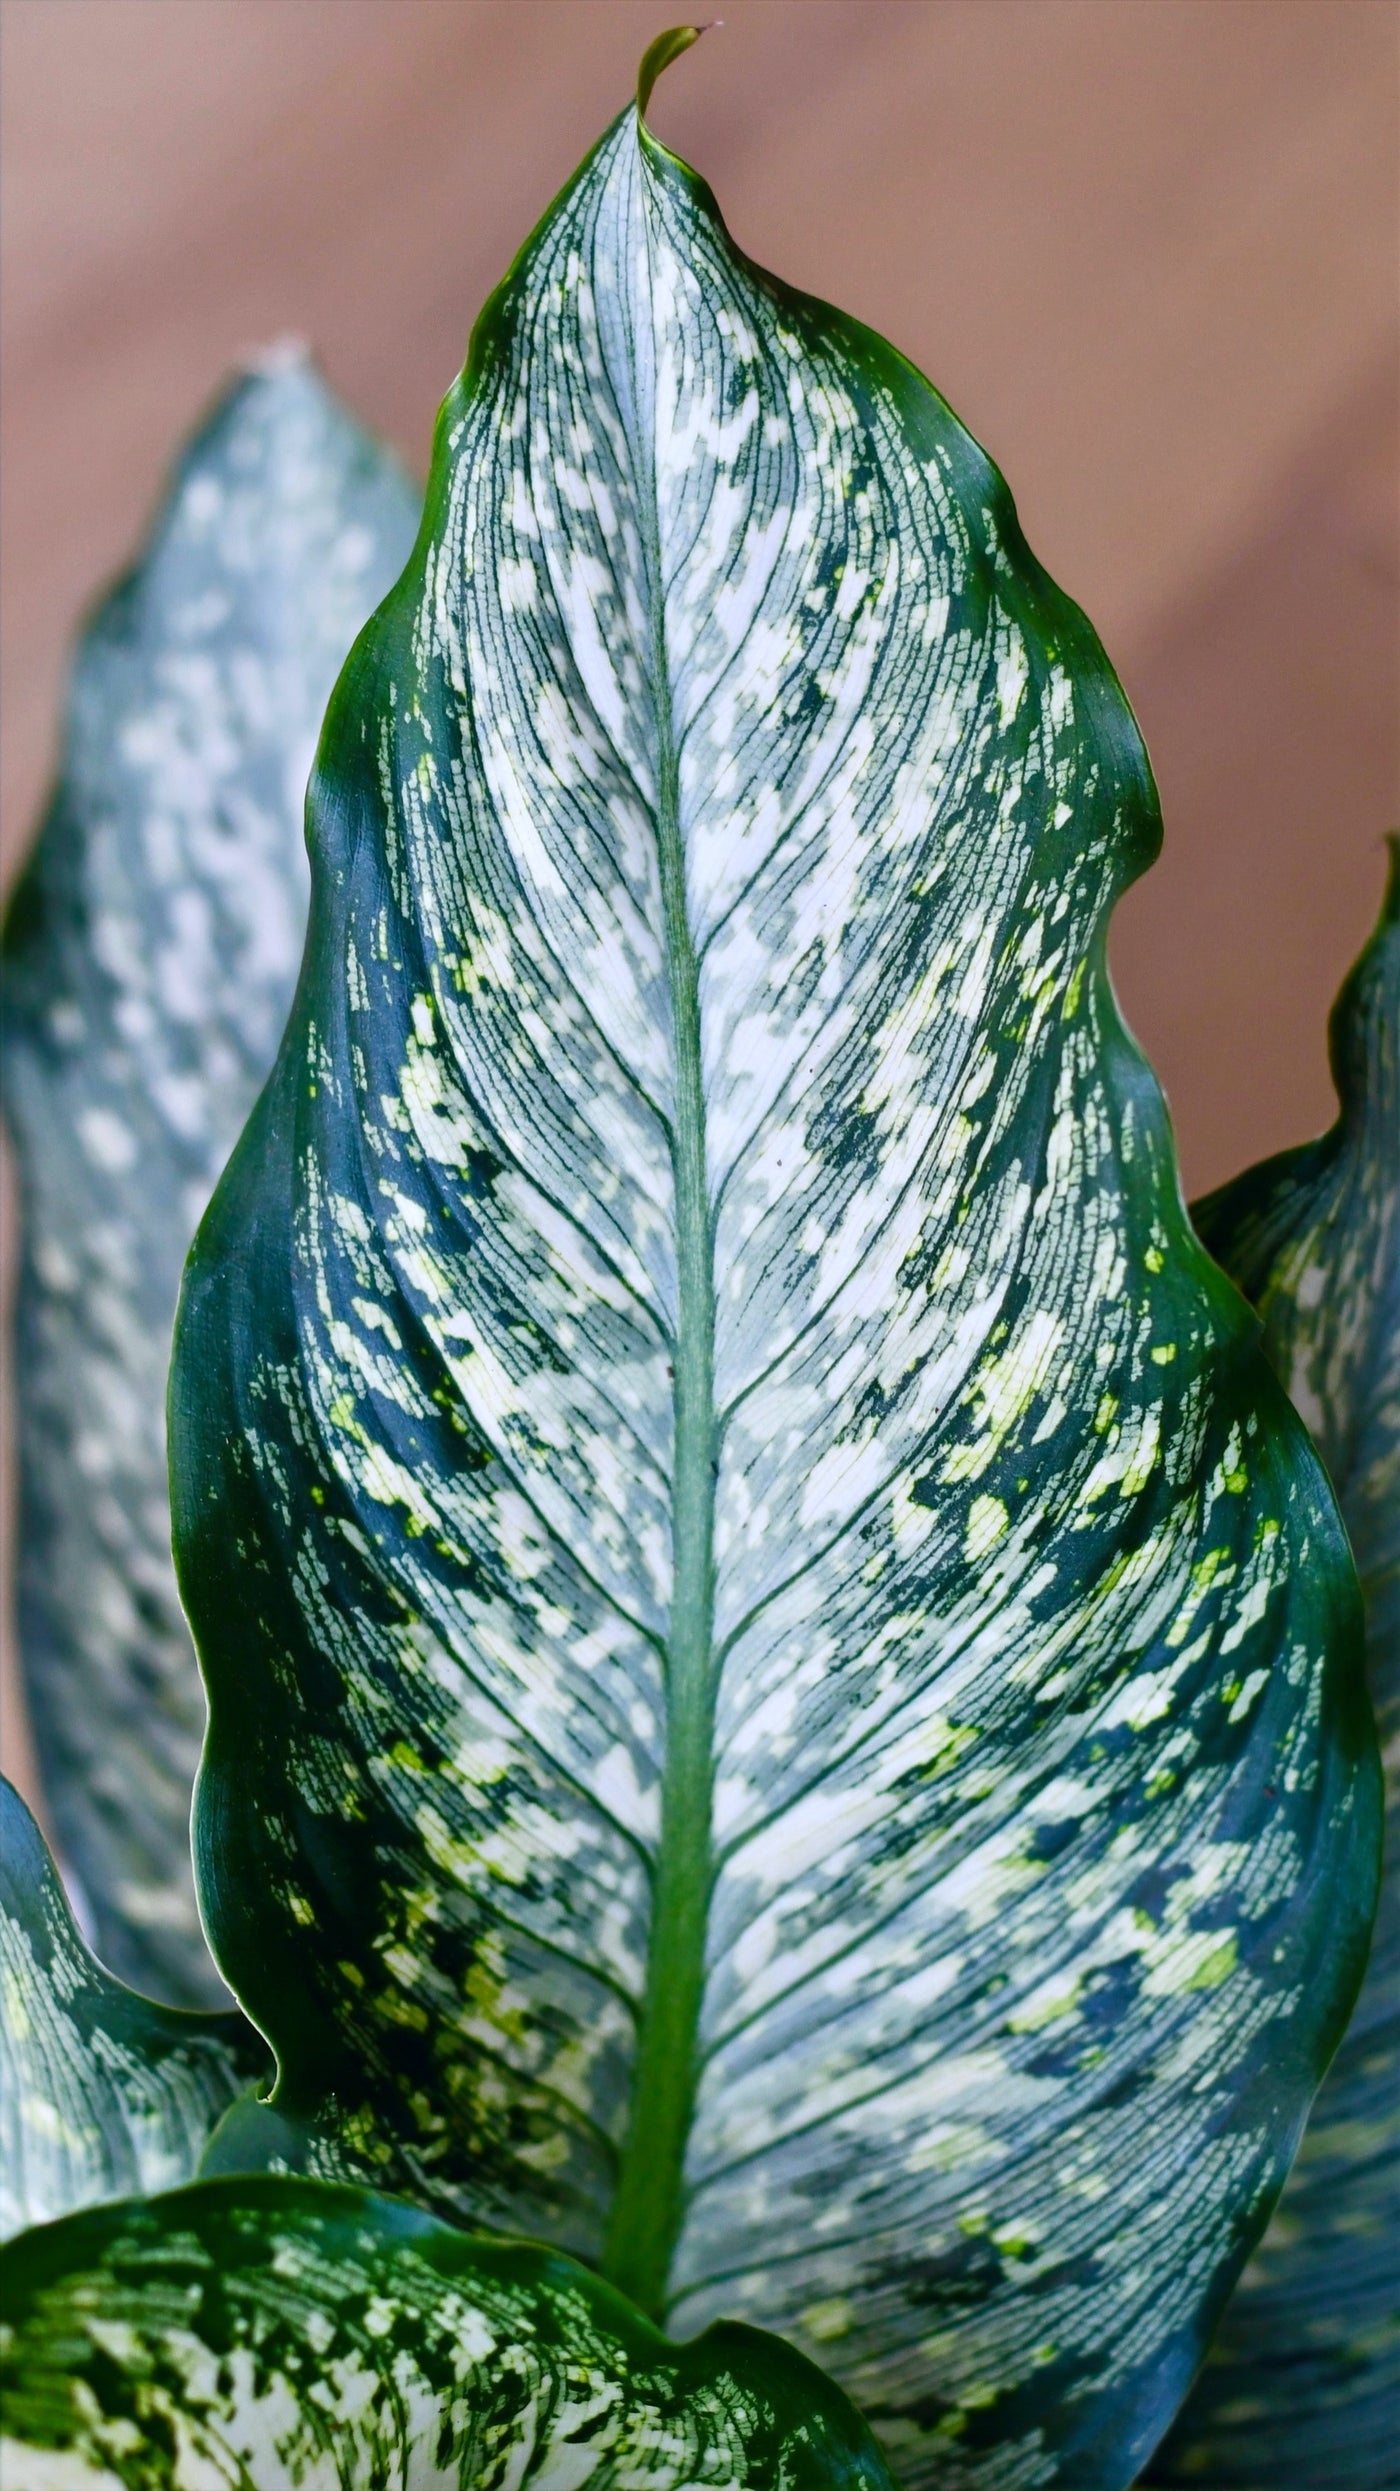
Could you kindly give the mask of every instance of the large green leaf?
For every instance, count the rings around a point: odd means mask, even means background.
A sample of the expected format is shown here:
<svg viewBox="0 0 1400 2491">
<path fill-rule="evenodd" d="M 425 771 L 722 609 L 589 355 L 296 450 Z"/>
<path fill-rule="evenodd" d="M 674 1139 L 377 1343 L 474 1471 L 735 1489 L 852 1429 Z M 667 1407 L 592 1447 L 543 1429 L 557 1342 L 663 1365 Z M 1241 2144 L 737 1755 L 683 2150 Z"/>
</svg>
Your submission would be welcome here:
<svg viewBox="0 0 1400 2491">
<path fill-rule="evenodd" d="M 1331 1027 L 1331 1057 L 1342 1113 L 1323 1139 L 1264 1162 L 1195 1207 L 1200 1234 L 1262 1312 L 1268 1351 L 1312 1429 L 1339 1493 L 1366 1594 L 1370 1685 L 1388 1766 L 1386 1867 L 1368 1971 L 1353 2018 L 1322 2089 L 1278 2211 L 1227 2312 L 1206 2368 L 1154 2479 L 1265 2491 L 1376 2491 L 1400 2469 L 1400 841 L 1395 844 L 1382 921 L 1339 996 Z"/>
<path fill-rule="evenodd" d="M 63 1861 L 85 1896 L 100 1953 L 124 1978 L 185 2003 L 221 1994 L 198 1927 L 189 1862 L 189 1804 L 205 1708 L 170 1563 L 163 1410 L 172 1321 L 183 1258 L 210 1191 L 272 1062 L 293 990 L 307 907 L 301 800 L 326 699 L 354 633 L 409 551 L 418 505 L 399 469 L 332 398 L 299 352 L 281 352 L 234 383 L 183 457 L 147 551 L 89 624 L 75 668 L 59 786 L 3 938 L 6 1107 L 22 1165 L 24 1223 L 14 1366 L 21 1454 L 18 1601 L 22 1657 L 49 1805 Z"/>
<path fill-rule="evenodd" d="M 1003 482 L 925 381 L 880 339 L 745 262 L 703 185 L 626 112 L 597 147 L 488 305 L 442 417 L 416 560 L 353 654 L 329 711 L 309 801 L 314 894 L 303 982 L 279 1065 L 191 1254 L 171 1389 L 177 1557 L 211 1692 L 196 1845 L 218 1957 L 279 2052 L 278 2110 L 395 2187 L 578 2251 L 680 2332 L 741 2312 L 813 2350 L 873 2415 L 911 2483 L 1121 2485 L 1162 2430 L 1277 2187 L 1359 1974 L 1375 1893 L 1378 1799 L 1354 1579 L 1330 1493 L 1239 1302 L 1186 1223 L 1158 1090 L 1118 1020 L 1102 962 L 1106 910 L 1158 841 L 1157 805 L 1138 732 L 1092 630 L 1029 556 Z"/>
<path fill-rule="evenodd" d="M 168 2491 L 169 2485 L 248 2485 L 248 2491 L 526 2491 L 706 2491 L 891 2491 L 890 2479 L 862 2422 L 832 2385 L 787 2347 L 744 2326 L 720 2326 L 684 2349 L 672 2346 L 615 2292 L 558 2254 L 463 2234 L 403 2205 L 298 2179 L 208 2182 L 158 2201 L 79 2216 L 14 2245 L 4 2257 L 8 2491 Z"/>
<path fill-rule="evenodd" d="M 212 2128 L 242 2089 L 272 2073 L 261 2037 L 236 2012 L 192 2013 L 156 2005 L 114 1981 L 94 1960 L 80 1937 L 39 1831 L 12 1785 L 0 1778 L 0 2237 L 107 2198 L 178 2186 L 194 2174 Z"/>
</svg>

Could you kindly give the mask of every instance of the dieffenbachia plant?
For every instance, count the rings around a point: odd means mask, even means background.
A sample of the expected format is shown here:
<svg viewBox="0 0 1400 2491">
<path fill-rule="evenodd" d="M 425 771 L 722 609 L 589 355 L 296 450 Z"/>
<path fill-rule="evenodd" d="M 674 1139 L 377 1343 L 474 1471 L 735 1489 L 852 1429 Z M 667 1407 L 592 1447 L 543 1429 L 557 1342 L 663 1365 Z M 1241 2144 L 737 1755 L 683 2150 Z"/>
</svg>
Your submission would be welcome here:
<svg viewBox="0 0 1400 2491">
<path fill-rule="evenodd" d="M 330 706 L 307 804 L 314 890 L 301 985 L 277 1065 L 202 1227 L 187 1270 L 170 1400 L 176 1558 L 210 1696 L 195 1826 L 201 1901 L 219 1966 L 277 2055 L 277 2083 L 233 2100 L 185 2194 L 78 2215 L 10 2251 L 23 2430 L 42 2458 L 135 2485 L 187 2477 L 320 2482 L 787 2483 L 879 2480 L 858 2426 L 781 2344 L 722 2332 L 737 2317 L 778 2332 L 863 2404 L 902 2482 L 974 2491 L 1123 2491 L 1163 2433 L 1276 2196 L 1360 1975 L 1375 1897 L 1379 1793 L 1355 1577 L 1330 1490 L 1243 1306 L 1186 1221 L 1159 1092 L 1116 1014 L 1103 963 L 1107 913 L 1160 836 L 1147 757 L 1097 638 L 1028 554 L 1004 483 L 921 376 L 868 330 L 760 273 L 733 248 L 707 189 L 645 127 L 651 81 L 694 30 L 653 46 L 638 90 L 492 297 L 440 422 L 423 526 L 409 568 L 357 642 Z M 696 2441 L 699 2418 L 744 2406 L 761 2438 Z M 832 2429 L 810 2458 L 779 2444 L 793 2410 Z M 602 2420 L 555 2429 L 585 2371 Z"/>
<path fill-rule="evenodd" d="M 1341 1501 L 1366 1597 L 1370 1687 L 1388 1768 L 1385 1871 L 1366 1979 L 1271 2226 L 1226 2313 L 1207 2366 L 1153 2479 L 1239 2491 L 1372 2491 L 1392 2477 L 1400 2447 L 1400 841 L 1395 841 L 1381 922 L 1339 996 L 1331 1027 L 1331 1058 L 1342 1112 L 1324 1138 L 1259 1165 L 1194 1208 L 1199 1233 L 1263 1315 L 1267 1350 L 1320 1447 Z"/>
<path fill-rule="evenodd" d="M 22 1165 L 25 1213 L 14 1360 L 20 1428 L 19 1632 L 27 1691 L 55 1834 L 89 1908 L 101 1955 L 124 1978 L 179 2002 L 211 2002 L 222 1993 L 200 1933 L 190 1868 L 189 1807 L 205 1707 L 170 1562 L 163 1392 L 181 1264 L 208 1196 L 274 1057 L 295 982 L 307 910 L 301 799 L 324 703 L 354 634 L 412 545 L 419 503 L 397 466 L 327 392 L 303 353 L 276 352 L 233 384 L 184 456 L 146 554 L 89 624 L 75 668 L 59 784 L 40 841 L 8 915 L 3 948 L 5 1107 Z"/>
<path fill-rule="evenodd" d="M 627 112 L 586 162 L 486 310 L 442 417 L 416 558 L 355 649 L 329 710 L 308 805 L 314 889 L 306 962 L 282 1056 L 192 1252 L 172 1382 L 176 1556 L 211 1695 L 196 1828 L 204 1904 L 223 1969 L 278 2052 L 276 2153 L 300 2121 L 308 2159 L 568 2247 L 680 2333 L 734 2312 L 787 2333 L 853 2389 L 911 2480 L 1124 2482 L 1160 2433 L 1278 2186 L 1359 1973 L 1374 1895 L 1377 1801 L 1353 1578 L 1330 1494 L 1244 1313 L 1186 1224 L 1158 1093 L 1114 1011 L 1101 957 L 1107 909 L 1159 836 L 1138 732 L 1093 633 L 1027 553 L 1003 483 L 923 379 L 868 331 L 760 275 L 733 249 L 705 187 Z"/>
</svg>

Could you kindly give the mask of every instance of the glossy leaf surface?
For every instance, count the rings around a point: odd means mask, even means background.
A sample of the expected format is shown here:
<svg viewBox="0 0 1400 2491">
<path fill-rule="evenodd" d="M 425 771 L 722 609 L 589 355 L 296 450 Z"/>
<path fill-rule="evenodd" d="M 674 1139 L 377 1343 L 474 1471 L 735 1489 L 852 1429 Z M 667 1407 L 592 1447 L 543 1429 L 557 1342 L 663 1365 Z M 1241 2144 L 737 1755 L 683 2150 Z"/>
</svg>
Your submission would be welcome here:
<svg viewBox="0 0 1400 2491">
<path fill-rule="evenodd" d="M 467 2236 L 404 2206 L 302 2180 L 211 2182 L 148 2205 L 111 2208 L 33 2235 L 6 2253 L 8 2483 L 14 2491 L 167 2490 L 171 2483 L 330 2491 L 598 2491 L 891 2491 L 889 2477 L 863 2424 L 833 2386 L 786 2346 L 743 2326 L 722 2326 L 682 2349 L 671 2345 L 612 2290 L 567 2260 L 537 2248 Z"/>
<path fill-rule="evenodd" d="M 1382 922 L 1337 1000 L 1330 1047 L 1342 1112 L 1323 1139 L 1265 1162 L 1195 1207 L 1202 1237 L 1263 1314 L 1267 1349 L 1314 1434 L 1338 1491 L 1366 1596 L 1370 1685 L 1388 1769 L 1385 1873 L 1367 1973 L 1355 2012 L 1319 2096 L 1277 2213 L 1226 2314 L 1208 2363 L 1154 2479 L 1265 2491 L 1371 2491 L 1400 2477 L 1400 847 L 1395 848 Z"/>
<path fill-rule="evenodd" d="M 299 352 L 283 352 L 234 383 L 183 458 L 146 554 L 90 622 L 76 663 L 57 794 L 9 916 L 4 943 L 5 1105 L 22 1166 L 24 1228 L 13 1369 L 21 1453 L 18 1601 L 22 1658 L 49 1806 L 65 1867 L 79 1879 L 102 1955 L 123 1977 L 184 2003 L 220 1995 L 197 1923 L 189 1861 L 189 1804 L 205 1708 L 170 1563 L 163 1401 L 182 1260 L 213 1185 L 273 1059 L 295 983 L 307 907 L 302 798 L 324 704 L 353 635 L 405 560 L 418 503 L 398 468 L 337 404 Z"/>
<path fill-rule="evenodd" d="M 179 2186 L 193 2175 L 214 2126 L 239 2092 L 272 2074 L 267 2048 L 240 2013 L 191 2013 L 156 2005 L 113 1980 L 93 1958 L 81 1938 L 39 1831 L 12 1785 L 0 1778 L 0 2237 L 102 2200 Z"/>
<path fill-rule="evenodd" d="M 172 1395 L 180 1573 L 211 1687 L 211 1738 L 197 1813 L 201 1879 L 220 1961 L 278 2047 L 280 2118 L 307 2121 L 395 2186 L 581 2252 L 681 2334 L 734 2312 L 788 2333 L 844 2381 L 915 2482 L 1123 2484 L 1162 2428 L 1281 2174 L 1358 1973 L 1374 1894 L 1376 1795 L 1352 1575 L 1329 1492 L 1242 1311 L 1186 1225 L 1158 1092 L 1117 1018 L 1101 961 L 1105 911 L 1159 837 L 1138 731 L 1090 627 L 1028 555 L 1004 484 L 926 382 L 869 331 L 761 275 L 733 249 L 706 187 L 624 114 L 489 303 L 441 420 L 419 553 L 349 664 L 329 712 L 310 803 L 314 896 L 305 975 L 279 1067 L 193 1250 Z"/>
</svg>

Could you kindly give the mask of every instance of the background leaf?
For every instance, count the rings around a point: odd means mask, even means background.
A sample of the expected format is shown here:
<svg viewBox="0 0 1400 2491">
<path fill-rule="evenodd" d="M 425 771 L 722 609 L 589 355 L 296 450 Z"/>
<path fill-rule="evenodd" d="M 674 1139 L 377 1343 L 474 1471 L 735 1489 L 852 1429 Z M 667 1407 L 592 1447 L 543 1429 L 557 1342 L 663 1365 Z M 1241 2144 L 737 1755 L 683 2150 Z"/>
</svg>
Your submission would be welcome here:
<svg viewBox="0 0 1400 2491">
<path fill-rule="evenodd" d="M 13 2490 L 82 2480 L 167 2491 L 174 2442 L 180 2482 L 296 2483 L 301 2491 L 414 2491 L 429 2482 L 447 2491 L 545 2490 L 646 2491 L 890 2491 L 889 2478 L 863 2424 L 834 2387 L 785 2346 L 744 2327 L 721 2327 L 677 2350 L 595 2277 L 541 2249 L 468 2237 L 404 2206 L 302 2180 L 210 2182 L 154 2203 L 79 2217 L 19 2243 L 6 2254 L 5 2303 L 14 2334 L 6 2384 Z M 43 2471 L 43 2451 L 72 2451 L 92 2473 Z"/>
<path fill-rule="evenodd" d="M 1264 1316 L 1266 1348 L 1320 1446 L 1342 1503 L 1366 1596 L 1369 1680 L 1388 1769 L 1386 1866 L 1366 1979 L 1271 2226 L 1227 2311 L 1207 2365 L 1152 2479 L 1263 2491 L 1375 2491 L 1400 2468 L 1400 843 L 1392 843 L 1390 883 L 1379 927 L 1339 996 L 1331 1027 L 1331 1059 L 1342 1112 L 1325 1137 L 1255 1167 L 1194 1207 L 1200 1235 Z"/>
<path fill-rule="evenodd" d="M 837 2372 L 916 2483 L 1123 2485 L 1163 2428 L 1278 2185 L 1359 1973 L 1374 1896 L 1377 1797 L 1354 1579 L 1326 1482 L 1239 1306 L 1185 1223 L 1159 1094 L 1118 1021 L 1102 965 L 1105 911 L 1159 837 L 1138 733 L 1091 629 L 1028 555 L 1003 483 L 931 388 L 869 331 L 763 277 L 732 249 L 707 190 L 624 114 L 487 306 L 442 419 L 416 562 L 356 648 L 328 714 L 311 801 L 314 895 L 305 972 L 280 1063 L 192 1252 L 172 1384 L 177 1554 L 212 1699 L 196 1839 L 218 1955 L 279 2052 L 275 2106 L 401 2189 L 578 2250 L 682 2334 L 729 2311 L 779 2327 Z"/>
<path fill-rule="evenodd" d="M 211 2129 L 238 2092 L 272 2074 L 267 2046 L 239 2013 L 189 2013 L 155 2005 L 110 1978 L 83 1944 L 38 1829 L 11 1784 L 0 1779 L 0 2237 L 109 2198 L 176 2187 L 193 2176 Z"/>
<path fill-rule="evenodd" d="M 397 466 L 334 400 L 299 351 L 284 350 L 234 383 L 183 457 L 146 554 L 87 627 L 74 674 L 59 787 L 4 931 L 5 1106 L 21 1163 L 24 1219 L 13 1370 L 19 1433 L 18 1611 L 22 1659 L 46 1796 L 65 1870 L 75 1872 L 100 1953 L 123 1978 L 180 2001 L 221 1995 L 198 1925 L 189 1862 L 189 1803 L 205 1708 L 170 1565 L 164 1405 L 171 1328 L 183 1257 L 209 1193 L 272 1061 L 294 986 L 306 911 L 302 794 L 325 701 L 353 634 L 403 562 L 416 528 L 416 498 Z"/>
</svg>

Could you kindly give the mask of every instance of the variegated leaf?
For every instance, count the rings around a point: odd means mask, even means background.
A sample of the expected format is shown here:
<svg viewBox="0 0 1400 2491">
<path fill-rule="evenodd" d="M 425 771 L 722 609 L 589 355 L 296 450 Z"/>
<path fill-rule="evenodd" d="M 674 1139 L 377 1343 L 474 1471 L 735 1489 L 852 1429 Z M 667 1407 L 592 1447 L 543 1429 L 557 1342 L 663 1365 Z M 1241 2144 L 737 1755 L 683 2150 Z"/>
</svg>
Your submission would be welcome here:
<svg viewBox="0 0 1400 2491">
<path fill-rule="evenodd" d="M 596 2277 L 547 2250 L 467 2236 L 405 2206 L 299 2179 L 208 2182 L 159 2201 L 76 2217 L 5 2252 L 6 2491 L 152 2491 L 236 2484 L 271 2491 L 579 2491 L 892 2491 L 891 2481 L 863 2423 L 832 2385 L 785 2345 L 743 2326 L 722 2326 L 677 2349 Z"/>
<path fill-rule="evenodd" d="M 180 2002 L 213 2002 L 221 1993 L 198 1926 L 189 1861 L 189 1806 L 205 1708 L 170 1564 L 163 1399 L 178 1279 L 190 1236 L 275 1053 L 296 977 L 307 904 L 301 802 L 324 703 L 355 631 L 408 554 L 418 504 L 400 470 L 331 397 L 299 350 L 282 350 L 233 384 L 183 458 L 147 553 L 92 619 L 76 662 L 59 786 L 4 936 L 5 1106 L 22 1163 L 24 1224 L 14 1368 L 21 1452 L 18 1605 L 23 1664 L 47 1796 L 63 1862 L 85 1897 L 100 1953 L 124 1977 Z"/>
<path fill-rule="evenodd" d="M 1370 1685 L 1387 1766 L 1386 1864 L 1369 1965 L 1356 2010 L 1319 2096 L 1278 2210 L 1227 2311 L 1206 2368 L 1153 2478 L 1164 2483 L 1204 2483 L 1212 2491 L 1373 2491 L 1400 2478 L 1400 842 L 1395 842 L 1382 922 L 1343 989 L 1333 1016 L 1330 1050 L 1342 1113 L 1323 1139 L 1264 1162 L 1195 1207 L 1200 1234 L 1263 1314 L 1268 1353 L 1313 1431 L 1340 1496 L 1366 1594 Z"/>
<path fill-rule="evenodd" d="M 239 2012 L 194 2013 L 158 2006 L 114 1981 L 91 1956 L 77 1929 L 39 1831 L 12 1785 L 0 1778 L 0 2237 L 106 2199 L 179 2186 L 194 2174 L 211 2130 L 240 2091 L 272 2073 L 267 2047 Z"/>
<path fill-rule="evenodd" d="M 172 1390 L 177 1556 L 210 1687 L 211 1729 L 196 1818 L 202 1892 L 221 1963 L 278 2048 L 277 2108 L 401 2188 L 577 2250 L 682 2334 L 730 2312 L 782 2329 L 843 2379 L 916 2484 L 1121 2486 L 1164 2426 L 1278 2185 L 1359 1973 L 1374 1896 L 1378 1799 L 1354 1579 L 1327 1486 L 1239 1303 L 1188 1229 L 1158 1091 L 1118 1020 L 1102 962 L 1106 910 L 1159 837 L 1138 731 L 1091 629 L 1028 555 L 1004 483 L 925 381 L 869 331 L 760 274 L 732 246 L 707 189 L 627 112 L 598 145 L 487 307 L 442 418 L 418 556 L 350 662 L 328 714 L 310 800 L 314 895 L 303 984 L 278 1067 L 191 1254 Z"/>
</svg>

